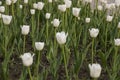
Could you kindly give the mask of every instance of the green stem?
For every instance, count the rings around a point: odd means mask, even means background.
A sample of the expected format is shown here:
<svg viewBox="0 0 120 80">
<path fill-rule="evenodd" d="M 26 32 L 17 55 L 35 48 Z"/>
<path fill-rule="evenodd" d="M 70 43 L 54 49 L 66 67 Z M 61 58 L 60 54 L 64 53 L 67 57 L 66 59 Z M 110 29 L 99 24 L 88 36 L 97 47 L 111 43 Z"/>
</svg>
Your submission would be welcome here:
<svg viewBox="0 0 120 80">
<path fill-rule="evenodd" d="M 30 80 L 33 80 L 32 77 L 30 69 L 30 67 L 28 67 L 29 77 L 30 75 Z"/>
<path fill-rule="evenodd" d="M 40 50 L 38 54 L 37 65 L 37 79 L 39 75 L 39 64 L 41 63 L 41 59 L 40 61 L 41 57 Z"/>
<path fill-rule="evenodd" d="M 64 45 L 62 45 L 62 49 L 63 53 L 62 51 L 64 60 L 65 69 L 67 80 L 69 80 L 68 72 L 67 67 L 67 63 L 64 51 Z"/>
<path fill-rule="evenodd" d="M 108 29 L 108 23 L 107 23 L 105 35 L 105 54 L 106 52 L 107 48 L 106 50 L 107 46 L 107 37 L 108 33 L 107 35 Z"/>
<path fill-rule="evenodd" d="M 118 47 L 115 47 L 115 51 L 113 64 L 113 71 L 115 71 L 116 69 L 115 70 L 116 66 L 117 56 L 118 51 Z M 113 72 L 113 73 L 114 73 L 115 72 Z"/>
<path fill-rule="evenodd" d="M 38 13 L 38 26 L 39 28 L 40 16 L 40 10 Z"/>
<path fill-rule="evenodd" d="M 25 52 L 25 48 L 26 36 L 24 35 L 23 47 L 23 54 Z"/>
<path fill-rule="evenodd" d="M 12 3 L 12 14 L 14 18 L 14 3 Z"/>
<path fill-rule="evenodd" d="M 47 19 L 46 31 L 46 41 L 47 45 L 49 40 L 48 39 L 48 21 Z"/>
<path fill-rule="evenodd" d="M 91 59 L 92 63 L 93 65 L 94 55 L 94 39 L 92 39 L 92 61 Z"/>
<path fill-rule="evenodd" d="M 65 27 L 64 22 L 65 24 L 64 16 L 64 12 L 63 14 L 62 25 L 62 30 L 64 30 L 64 25 Z"/>
</svg>

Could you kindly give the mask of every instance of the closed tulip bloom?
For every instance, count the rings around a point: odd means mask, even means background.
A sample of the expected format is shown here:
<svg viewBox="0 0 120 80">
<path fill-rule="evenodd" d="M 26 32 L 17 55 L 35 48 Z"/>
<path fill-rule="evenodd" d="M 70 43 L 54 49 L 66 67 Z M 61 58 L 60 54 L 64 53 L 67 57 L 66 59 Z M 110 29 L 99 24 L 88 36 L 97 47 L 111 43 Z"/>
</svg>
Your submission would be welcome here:
<svg viewBox="0 0 120 80">
<path fill-rule="evenodd" d="M 52 3 L 52 0 L 48 0 L 49 3 Z"/>
<path fill-rule="evenodd" d="M 120 5 L 120 0 L 115 0 L 115 4 L 118 8 Z"/>
<path fill-rule="evenodd" d="M 24 0 L 24 4 L 28 4 L 28 0 Z"/>
<path fill-rule="evenodd" d="M 0 12 L 4 13 L 5 11 L 5 7 L 4 6 L 0 6 Z"/>
<path fill-rule="evenodd" d="M 91 29 L 89 29 L 90 35 L 90 36 L 94 38 L 97 37 L 98 33 L 99 35 L 99 29 L 93 28 Z"/>
<path fill-rule="evenodd" d="M 9 25 L 12 19 L 12 16 L 8 15 L 2 15 L 2 19 L 4 24 L 7 25 Z"/>
<path fill-rule="evenodd" d="M 51 14 L 50 13 L 46 13 L 45 18 L 48 19 L 50 18 Z"/>
<path fill-rule="evenodd" d="M 100 64 L 95 63 L 93 64 L 89 64 L 90 74 L 91 77 L 94 78 L 98 78 L 100 76 L 101 72 L 102 69 Z"/>
<path fill-rule="evenodd" d="M 23 7 L 23 5 L 19 5 L 20 9 L 24 8 Z"/>
<path fill-rule="evenodd" d="M 93 1 L 91 0 L 85 0 L 86 3 L 91 3 Z"/>
<path fill-rule="evenodd" d="M 119 22 L 117 27 L 120 28 L 120 22 Z"/>
<path fill-rule="evenodd" d="M 37 3 L 33 3 L 33 8 L 36 9 L 37 9 Z"/>
<path fill-rule="evenodd" d="M 23 35 L 27 35 L 28 34 L 30 30 L 30 26 L 28 25 L 24 25 L 21 27 L 22 33 Z"/>
<path fill-rule="evenodd" d="M 63 12 L 67 11 L 66 10 L 66 5 L 62 4 L 64 5 L 58 5 L 58 9 Z"/>
<path fill-rule="evenodd" d="M 6 5 L 11 5 L 12 1 L 10 0 L 6 0 Z"/>
<path fill-rule="evenodd" d="M 42 10 L 44 6 L 44 3 L 42 2 L 38 2 L 37 7 L 38 10 Z"/>
<path fill-rule="evenodd" d="M 33 62 L 33 58 L 34 54 L 32 56 L 31 53 L 25 53 L 19 57 L 22 59 L 23 65 L 28 67 L 31 66 Z"/>
<path fill-rule="evenodd" d="M 86 23 L 90 23 L 90 18 L 86 18 L 85 21 Z"/>
<path fill-rule="evenodd" d="M 99 5 L 98 4 L 97 8 L 100 12 L 101 11 L 103 10 L 103 6 Z"/>
<path fill-rule="evenodd" d="M 70 8 L 72 4 L 72 1 L 70 0 L 65 0 L 64 3 L 65 1 L 66 8 Z"/>
<path fill-rule="evenodd" d="M 72 8 L 72 13 L 75 17 L 79 17 L 79 15 L 81 8 Z"/>
<path fill-rule="evenodd" d="M 34 15 L 35 13 L 35 9 L 30 9 L 31 15 Z"/>
<path fill-rule="evenodd" d="M 113 16 L 108 15 L 106 19 L 106 21 L 111 22 L 113 20 Z"/>
<path fill-rule="evenodd" d="M 61 32 L 57 32 L 56 35 L 57 42 L 60 44 L 65 44 L 66 43 L 66 39 L 68 35 L 68 32 L 66 35 L 64 31 Z"/>
<path fill-rule="evenodd" d="M 52 23 L 54 27 L 58 27 L 60 23 L 59 19 L 54 19 L 52 22 Z"/>
<path fill-rule="evenodd" d="M 44 42 L 35 42 L 35 46 L 38 51 L 41 51 L 44 47 Z"/>
<path fill-rule="evenodd" d="M 120 46 L 120 39 L 118 38 L 119 39 L 114 39 L 115 46 Z"/>
</svg>

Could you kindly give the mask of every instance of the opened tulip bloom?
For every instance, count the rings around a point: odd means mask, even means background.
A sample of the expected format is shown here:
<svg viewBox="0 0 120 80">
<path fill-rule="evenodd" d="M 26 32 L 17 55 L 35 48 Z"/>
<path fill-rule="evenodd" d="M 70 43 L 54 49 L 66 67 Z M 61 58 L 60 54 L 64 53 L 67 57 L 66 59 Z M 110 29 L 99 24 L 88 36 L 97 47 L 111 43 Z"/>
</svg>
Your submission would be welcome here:
<svg viewBox="0 0 120 80">
<path fill-rule="evenodd" d="M 72 4 L 72 1 L 70 0 L 64 0 L 66 7 L 66 8 L 70 8 Z"/>
<path fill-rule="evenodd" d="M 37 7 L 38 10 L 42 10 L 44 6 L 44 3 L 42 2 L 38 2 Z"/>
<path fill-rule="evenodd" d="M 66 43 L 66 39 L 68 35 L 68 32 L 66 35 L 64 31 L 61 32 L 57 32 L 56 35 L 57 42 L 60 44 L 65 44 Z"/>
<path fill-rule="evenodd" d="M 88 65 L 90 70 L 90 76 L 93 78 L 98 78 L 100 76 L 101 72 L 102 69 L 100 64 L 94 63 L 95 64 L 90 64 Z"/>
<path fill-rule="evenodd" d="M 58 9 L 63 12 L 67 11 L 66 10 L 66 5 L 64 4 L 62 5 L 58 5 Z"/>
<path fill-rule="evenodd" d="M 44 47 L 44 42 L 35 42 L 35 46 L 38 51 L 41 51 Z"/>
<path fill-rule="evenodd" d="M 55 19 L 50 23 L 52 23 L 54 27 L 58 27 L 60 23 L 59 19 Z"/>
<path fill-rule="evenodd" d="M 72 13 L 75 17 L 79 17 L 79 15 L 81 8 L 75 8 L 77 7 L 73 8 L 72 9 Z"/>
<path fill-rule="evenodd" d="M 106 21 L 111 22 L 113 20 L 113 16 L 108 15 L 106 19 Z"/>
<path fill-rule="evenodd" d="M 120 46 L 120 39 L 118 38 L 116 39 L 114 39 L 115 46 Z"/>
<path fill-rule="evenodd" d="M 9 25 L 12 19 L 12 16 L 8 15 L 2 15 L 2 19 L 4 24 L 7 25 Z"/>
<path fill-rule="evenodd" d="M 5 6 L 0 6 L 0 12 L 4 13 L 5 11 Z"/>
<path fill-rule="evenodd" d="M 22 59 L 23 65 L 29 67 L 31 64 L 32 66 L 33 60 L 34 53 L 32 56 L 31 53 L 25 53 L 19 57 Z"/>
<path fill-rule="evenodd" d="M 23 35 L 27 35 L 28 34 L 30 30 L 30 26 L 28 25 L 24 25 L 21 27 L 22 33 Z"/>
<path fill-rule="evenodd" d="M 90 35 L 90 36 L 94 38 L 97 37 L 98 33 L 99 35 L 99 29 L 93 28 L 91 29 L 89 29 Z"/>
</svg>

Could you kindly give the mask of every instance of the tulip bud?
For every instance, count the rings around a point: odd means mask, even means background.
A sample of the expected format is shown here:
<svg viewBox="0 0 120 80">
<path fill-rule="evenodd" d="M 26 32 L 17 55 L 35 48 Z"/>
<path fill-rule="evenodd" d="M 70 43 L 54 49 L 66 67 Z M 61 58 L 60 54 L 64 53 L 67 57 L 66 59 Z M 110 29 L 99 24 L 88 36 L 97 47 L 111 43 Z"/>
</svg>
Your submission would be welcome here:
<svg viewBox="0 0 120 80">
<path fill-rule="evenodd" d="M 31 64 L 32 66 L 33 60 L 34 53 L 32 56 L 31 53 L 25 53 L 19 57 L 22 59 L 23 65 L 29 67 Z"/>
<path fill-rule="evenodd" d="M 4 6 L 0 6 L 0 12 L 4 13 L 5 11 L 5 7 Z"/>
<path fill-rule="evenodd" d="M 97 37 L 98 33 L 99 33 L 99 29 L 93 28 L 91 29 L 89 29 L 90 35 L 90 36 L 94 38 Z"/>
<path fill-rule="evenodd" d="M 42 10 L 44 6 L 44 3 L 42 2 L 38 2 L 37 7 L 38 10 Z"/>
<path fill-rule="evenodd" d="M 46 17 L 45 15 L 46 19 L 49 19 L 51 15 L 50 13 L 46 13 Z"/>
<path fill-rule="evenodd" d="M 28 0 L 24 0 L 24 4 L 28 4 Z"/>
<path fill-rule="evenodd" d="M 120 28 L 120 21 L 118 24 L 118 28 Z"/>
<path fill-rule="evenodd" d="M 92 65 L 90 64 L 89 63 L 90 75 L 93 79 L 94 78 L 98 78 L 100 76 L 101 72 L 102 69 L 100 64 L 95 63 L 93 64 Z"/>
<path fill-rule="evenodd" d="M 52 3 L 52 0 L 48 0 L 49 3 Z"/>
<path fill-rule="evenodd" d="M 36 9 L 37 9 L 37 3 L 33 3 L 33 8 Z"/>
<path fill-rule="evenodd" d="M 104 10 L 103 9 L 103 6 L 99 5 L 98 5 L 97 9 L 100 11 Z"/>
<path fill-rule="evenodd" d="M 38 51 L 41 51 L 44 47 L 44 42 L 35 42 L 35 46 Z"/>
<path fill-rule="evenodd" d="M 114 39 L 115 46 L 120 46 L 120 39 L 118 38 L 119 39 Z"/>
<path fill-rule="evenodd" d="M 90 23 L 90 18 L 86 18 L 85 21 L 86 23 Z"/>
<path fill-rule="evenodd" d="M 79 15 L 81 8 L 72 8 L 72 12 L 75 17 L 79 17 Z"/>
<path fill-rule="evenodd" d="M 19 5 L 20 9 L 24 8 L 23 7 L 23 5 Z"/>
<path fill-rule="evenodd" d="M 30 11 L 32 16 L 33 15 L 35 14 L 35 9 L 31 9 Z"/>
<path fill-rule="evenodd" d="M 57 42 L 60 44 L 65 44 L 66 43 L 66 39 L 68 35 L 68 32 L 66 35 L 65 32 L 61 31 L 63 32 L 57 32 L 56 35 Z"/>
<path fill-rule="evenodd" d="M 67 11 L 66 10 L 66 5 L 58 5 L 58 9 L 63 12 Z"/>
<path fill-rule="evenodd" d="M 9 25 L 12 19 L 12 16 L 6 15 L 2 15 L 2 19 L 4 24 L 7 25 Z"/>
<path fill-rule="evenodd" d="M 6 0 L 6 5 L 11 5 L 12 1 L 10 0 Z"/>
<path fill-rule="evenodd" d="M 120 5 L 120 0 L 115 0 L 115 4 L 118 8 Z"/>
<path fill-rule="evenodd" d="M 27 35 L 28 34 L 30 30 L 30 26 L 28 25 L 24 25 L 21 27 L 22 33 L 23 35 Z"/>
<path fill-rule="evenodd" d="M 72 4 L 72 1 L 70 0 L 65 0 L 64 3 L 65 1 L 66 8 L 70 8 Z"/>
<path fill-rule="evenodd" d="M 106 21 L 111 22 L 113 18 L 113 16 L 108 15 L 106 19 Z"/>
<path fill-rule="evenodd" d="M 54 19 L 52 22 L 52 23 L 54 27 L 58 27 L 60 23 L 59 19 Z"/>
</svg>

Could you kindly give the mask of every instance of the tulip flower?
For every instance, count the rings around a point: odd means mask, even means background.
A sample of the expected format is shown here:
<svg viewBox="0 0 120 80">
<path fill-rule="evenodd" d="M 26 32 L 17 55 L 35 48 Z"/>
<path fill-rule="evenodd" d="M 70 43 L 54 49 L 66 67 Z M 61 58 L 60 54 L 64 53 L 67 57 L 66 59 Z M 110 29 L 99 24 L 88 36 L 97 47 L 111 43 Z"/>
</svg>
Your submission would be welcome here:
<svg viewBox="0 0 120 80">
<path fill-rule="evenodd" d="M 67 11 L 66 10 L 66 5 L 64 4 L 62 5 L 58 5 L 58 9 L 63 12 Z"/>
<path fill-rule="evenodd" d="M 118 38 L 119 39 L 114 39 L 115 46 L 120 46 L 120 39 Z"/>
<path fill-rule="evenodd" d="M 28 4 L 28 0 L 24 0 L 24 4 Z"/>
<path fill-rule="evenodd" d="M 101 11 L 103 10 L 103 6 L 99 5 L 98 4 L 97 8 L 100 12 Z"/>
<path fill-rule="evenodd" d="M 106 19 L 106 21 L 111 22 L 113 18 L 113 16 L 108 15 Z"/>
<path fill-rule="evenodd" d="M 12 16 L 8 15 L 2 15 L 2 19 L 4 24 L 7 25 L 9 25 L 12 19 Z"/>
<path fill-rule="evenodd" d="M 90 36 L 94 38 L 97 37 L 98 33 L 99 33 L 99 29 L 93 28 L 91 29 L 89 29 L 90 35 Z"/>
<path fill-rule="evenodd" d="M 6 0 L 6 5 L 11 5 L 12 1 L 10 0 Z"/>
<path fill-rule="evenodd" d="M 117 27 L 120 28 L 120 22 L 119 22 Z"/>
<path fill-rule="evenodd" d="M 34 15 L 35 13 L 35 9 L 30 9 L 31 15 Z"/>
<path fill-rule="evenodd" d="M 90 23 L 90 18 L 86 18 L 85 21 L 86 23 Z"/>
<path fill-rule="evenodd" d="M 35 46 L 38 51 L 41 51 L 44 47 L 44 42 L 35 42 Z"/>
<path fill-rule="evenodd" d="M 28 34 L 30 30 L 30 26 L 28 25 L 24 25 L 21 27 L 22 33 L 23 35 L 27 35 Z"/>
<path fill-rule="evenodd" d="M 66 43 L 66 39 L 68 35 L 68 32 L 66 35 L 64 31 L 61 32 L 57 32 L 56 35 L 57 42 L 60 44 L 65 44 Z"/>
<path fill-rule="evenodd" d="M 36 9 L 37 9 L 37 3 L 33 3 L 33 8 Z"/>
<path fill-rule="evenodd" d="M 4 6 L 0 6 L 0 12 L 4 13 L 5 11 L 5 7 Z"/>
<path fill-rule="evenodd" d="M 66 8 L 70 8 L 72 4 L 72 1 L 70 0 L 64 0 L 66 7 Z"/>
<path fill-rule="evenodd" d="M 58 27 L 60 23 L 59 19 L 55 19 L 50 23 L 52 23 L 54 27 Z"/>
<path fill-rule="evenodd" d="M 100 64 L 94 63 L 93 64 L 89 64 L 90 74 L 91 77 L 94 78 L 98 78 L 100 76 L 101 72 L 102 69 Z"/>
<path fill-rule="evenodd" d="M 120 0 L 115 0 L 115 4 L 118 8 L 120 5 Z"/>
<path fill-rule="evenodd" d="M 75 17 L 79 17 L 79 15 L 81 8 L 72 8 L 72 13 Z"/>
<path fill-rule="evenodd" d="M 45 18 L 48 19 L 50 18 L 51 14 L 50 13 L 46 13 Z"/>
<path fill-rule="evenodd" d="M 49 3 L 52 3 L 52 0 L 48 0 Z"/>
<path fill-rule="evenodd" d="M 42 10 L 44 6 L 44 3 L 42 2 L 38 2 L 37 7 L 38 10 Z"/>
<path fill-rule="evenodd" d="M 31 53 L 25 53 L 19 57 L 22 59 L 23 65 L 28 67 L 28 66 L 32 65 L 33 61 L 33 59 L 34 53 L 32 56 Z"/>
</svg>

